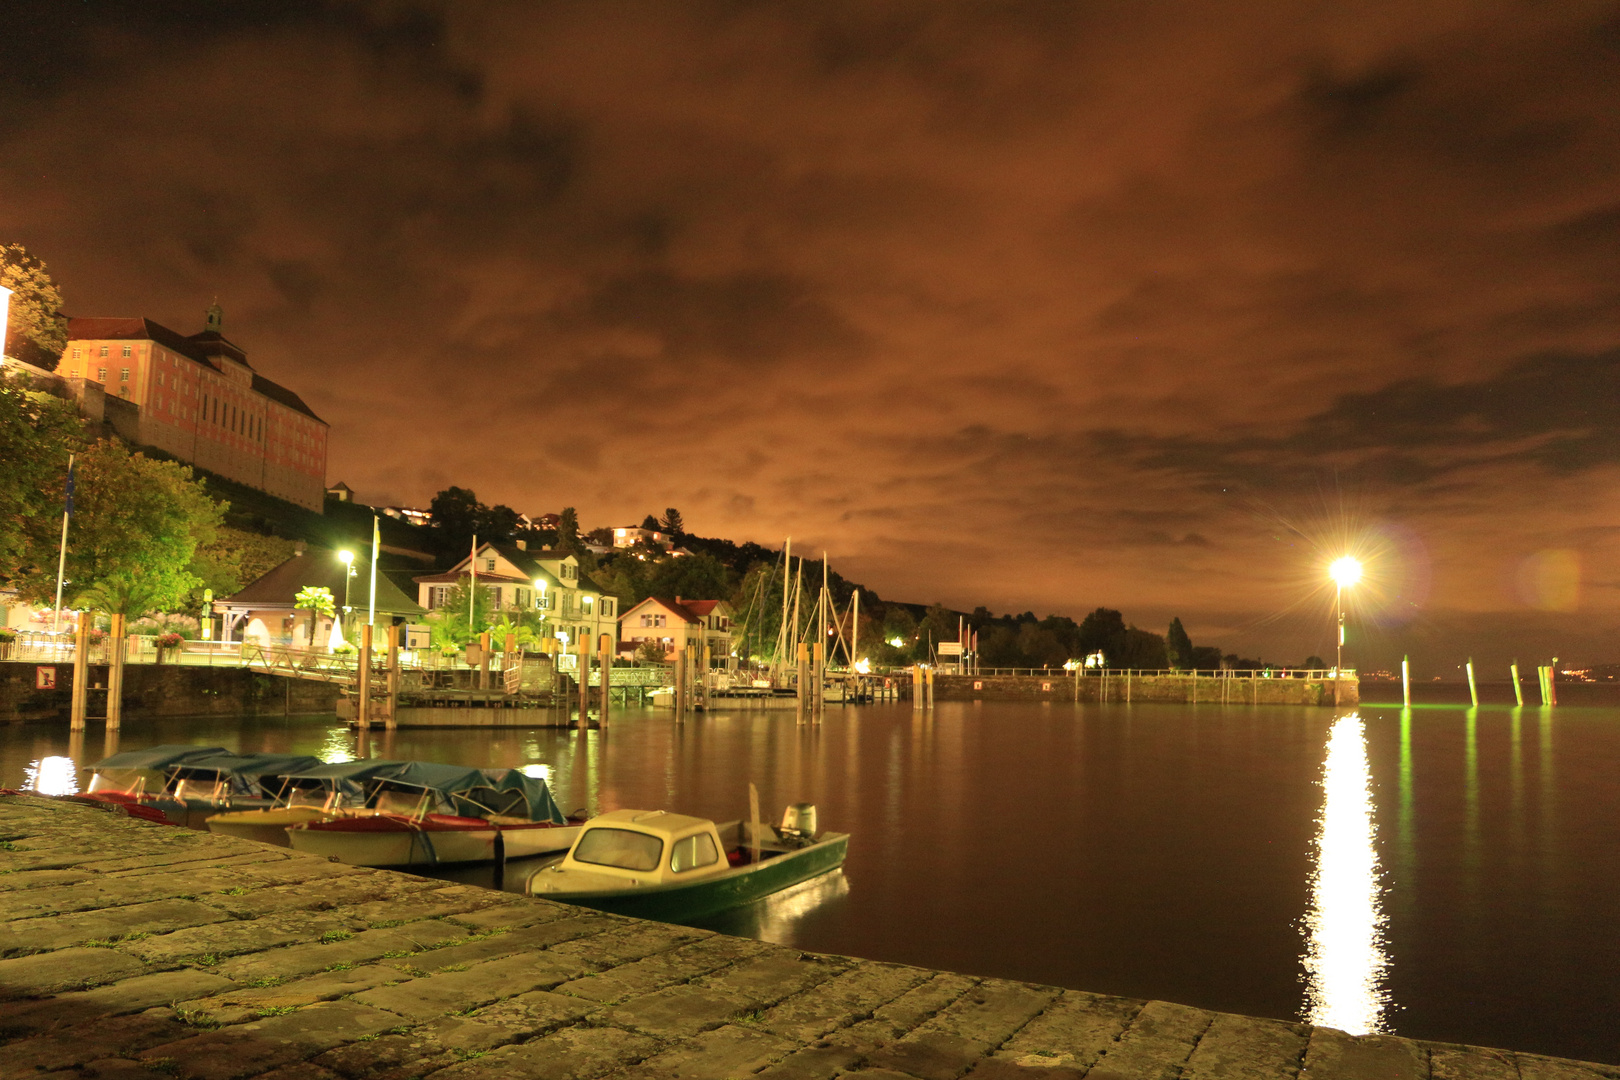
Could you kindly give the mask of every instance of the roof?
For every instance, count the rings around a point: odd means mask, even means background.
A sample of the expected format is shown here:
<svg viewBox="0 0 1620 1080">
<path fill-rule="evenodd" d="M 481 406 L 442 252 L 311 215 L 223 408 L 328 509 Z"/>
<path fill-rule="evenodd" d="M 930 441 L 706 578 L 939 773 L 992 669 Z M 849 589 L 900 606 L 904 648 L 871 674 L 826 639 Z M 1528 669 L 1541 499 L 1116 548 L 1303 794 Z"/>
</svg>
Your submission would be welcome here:
<svg viewBox="0 0 1620 1080">
<path fill-rule="evenodd" d="M 77 317 L 68 321 L 68 340 L 151 340 L 204 366 L 217 369 L 208 357 L 224 355 L 248 368 L 252 374 L 252 390 L 324 424 L 295 392 L 253 371 L 244 351 L 216 332 L 207 331 L 187 337 L 147 318 Z"/>
<path fill-rule="evenodd" d="M 652 811 L 629 809 L 620 809 L 600 815 L 588 821 L 587 827 L 629 827 L 667 838 L 696 827 L 712 826 L 712 821 L 664 811 Z"/>
<path fill-rule="evenodd" d="M 646 604 L 656 603 L 689 623 L 701 623 L 716 607 L 726 602 L 718 600 L 683 600 L 679 602 L 669 597 L 651 596 L 623 612 L 619 618 L 626 618 Z"/>
<path fill-rule="evenodd" d="M 92 769 L 160 769 L 189 759 L 228 754 L 226 748 L 181 744 L 161 744 L 156 746 L 117 753 L 93 764 Z"/>
<path fill-rule="evenodd" d="M 309 547 L 301 554 L 293 556 L 235 594 L 220 601 L 230 608 L 292 608 L 298 592 L 305 587 L 325 587 L 330 590 L 336 603 L 343 603 L 346 567 L 331 549 Z M 383 571 L 377 574 L 376 610 L 382 613 L 411 616 L 425 615 L 426 610 L 407 597 Z M 349 603 L 352 608 L 363 611 L 369 606 L 369 565 L 363 553 L 356 556 L 354 563 L 356 574 L 349 582 Z"/>
</svg>

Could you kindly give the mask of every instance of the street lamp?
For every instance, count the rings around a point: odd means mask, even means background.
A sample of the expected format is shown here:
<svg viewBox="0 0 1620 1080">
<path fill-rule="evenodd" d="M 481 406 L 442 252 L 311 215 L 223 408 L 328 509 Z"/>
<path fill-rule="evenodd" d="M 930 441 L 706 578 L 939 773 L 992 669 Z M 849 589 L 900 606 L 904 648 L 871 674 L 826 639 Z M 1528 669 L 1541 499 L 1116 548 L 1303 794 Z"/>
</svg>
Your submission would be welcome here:
<svg viewBox="0 0 1620 1080">
<path fill-rule="evenodd" d="M 346 625 L 346 618 L 350 610 L 350 580 L 355 573 L 353 566 L 354 553 L 347 550 L 340 550 L 337 557 L 345 566 L 345 583 L 343 612 Z M 347 641 L 345 624 L 345 641 Z"/>
<path fill-rule="evenodd" d="M 1335 706 L 1340 705 L 1342 670 L 1342 653 L 1345 640 L 1345 627 L 1342 597 L 1344 589 L 1357 583 L 1360 579 L 1362 571 L 1361 563 L 1353 557 L 1345 556 L 1333 562 L 1328 571 L 1336 586 L 1335 599 L 1337 622 L 1337 648 L 1335 672 Z"/>
</svg>

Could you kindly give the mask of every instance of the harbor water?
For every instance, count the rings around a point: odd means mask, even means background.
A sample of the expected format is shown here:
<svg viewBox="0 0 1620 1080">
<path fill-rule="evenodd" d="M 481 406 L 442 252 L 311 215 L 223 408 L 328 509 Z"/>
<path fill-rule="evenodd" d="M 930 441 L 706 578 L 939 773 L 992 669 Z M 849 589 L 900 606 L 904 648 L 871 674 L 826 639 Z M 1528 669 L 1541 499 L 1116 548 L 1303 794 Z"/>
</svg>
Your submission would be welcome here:
<svg viewBox="0 0 1620 1080">
<path fill-rule="evenodd" d="M 904 704 L 834 709 L 819 728 L 799 728 L 784 711 L 717 712 L 676 725 L 665 711 L 617 714 L 608 732 L 549 729 L 404 730 L 366 742 L 334 718 L 167 721 L 126 727 L 119 748 L 188 741 L 240 750 L 424 759 L 472 765 L 541 766 L 564 809 L 668 808 L 721 820 L 746 816 L 750 780 L 773 818 L 789 802 L 817 803 L 823 827 L 853 834 L 844 871 L 706 925 L 802 948 L 1373 1031 L 1620 1063 L 1620 708 L 1603 693 L 1567 696 L 1556 710 L 1491 703 L 1467 710 L 1428 688 L 1415 709 L 1369 703 L 1350 713 L 1325 708 L 951 703 L 925 715 Z M 56 724 L 0 728 L 0 784 L 67 792 L 107 747 L 98 724 L 76 743 Z M 483 866 L 442 875 L 494 885 L 492 869 Z M 520 889 L 525 867 L 510 865 L 502 884 Z"/>
</svg>

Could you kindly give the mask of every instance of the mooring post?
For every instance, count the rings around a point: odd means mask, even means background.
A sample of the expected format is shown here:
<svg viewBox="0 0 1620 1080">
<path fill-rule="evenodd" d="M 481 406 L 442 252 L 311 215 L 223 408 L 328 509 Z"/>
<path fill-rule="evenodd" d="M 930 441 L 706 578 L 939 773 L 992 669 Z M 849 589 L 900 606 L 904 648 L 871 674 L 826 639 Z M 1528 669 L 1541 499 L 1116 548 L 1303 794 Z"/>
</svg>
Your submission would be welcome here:
<svg viewBox="0 0 1620 1080">
<path fill-rule="evenodd" d="M 612 665 L 613 636 L 605 633 L 599 636 L 599 656 L 598 665 L 600 673 L 599 716 L 599 728 L 604 730 L 608 727 L 610 706 L 610 676 Z"/>
<path fill-rule="evenodd" d="M 588 637 L 582 636 L 577 644 L 579 685 L 579 726 L 582 731 L 588 728 L 588 714 L 590 693 L 589 686 L 589 679 L 591 655 L 591 643 Z"/>
<path fill-rule="evenodd" d="M 388 701 L 385 723 L 388 728 L 394 728 L 397 724 L 398 699 L 401 679 L 400 638 L 403 628 L 398 625 L 391 624 L 387 629 L 387 665 L 386 690 Z"/>
<path fill-rule="evenodd" d="M 685 662 L 686 650 L 684 645 L 676 645 L 674 652 L 674 658 L 673 677 L 674 681 L 672 703 L 674 717 L 678 722 L 684 720 L 686 668 Z"/>
<path fill-rule="evenodd" d="M 369 728 L 371 712 L 371 662 L 373 641 L 372 637 L 373 629 L 372 624 L 363 624 L 360 628 L 360 644 L 355 683 L 356 687 L 357 721 L 359 728 L 363 731 Z"/>
<path fill-rule="evenodd" d="M 1411 709 L 1410 677 L 1409 656 L 1403 656 L 1402 667 L 1403 699 L 1403 708 Z"/>
<path fill-rule="evenodd" d="M 124 675 L 125 616 L 113 613 L 110 617 L 108 644 L 108 692 L 106 722 L 109 730 L 121 727 L 122 695 Z"/>
<path fill-rule="evenodd" d="M 914 711 L 921 711 L 924 706 L 923 698 L 922 669 L 920 665 L 914 664 L 911 669 L 912 683 L 912 699 Z"/>
<path fill-rule="evenodd" d="M 1510 664 L 1510 672 L 1517 706 L 1523 707 L 1524 703 L 1523 695 L 1517 661 L 1516 660 Z"/>
<path fill-rule="evenodd" d="M 489 671 L 491 636 L 487 631 L 479 635 L 480 656 L 479 667 L 479 688 L 486 691 L 489 687 Z"/>
<path fill-rule="evenodd" d="M 924 684 L 926 702 L 925 707 L 929 712 L 934 708 L 935 700 L 935 669 L 930 666 L 925 669 Z"/>
<path fill-rule="evenodd" d="M 825 711 L 825 644 L 818 640 L 812 647 L 812 722 L 820 724 Z"/>
<path fill-rule="evenodd" d="M 1466 663 L 1466 670 L 1471 700 L 1472 707 L 1477 709 L 1479 705 L 1479 701 L 1472 658 L 1470 657 Z"/>
<path fill-rule="evenodd" d="M 85 728 L 87 706 L 89 633 L 91 622 L 89 611 L 80 611 L 75 630 L 75 647 L 70 704 L 70 730 L 81 731 Z"/>
<path fill-rule="evenodd" d="M 1556 681 L 1556 658 L 1554 658 L 1554 663 L 1547 666 L 1546 671 L 1547 694 L 1548 704 L 1552 706 L 1557 706 Z"/>
<path fill-rule="evenodd" d="M 796 656 L 796 722 L 801 725 L 806 723 L 810 702 L 808 696 L 810 692 L 810 661 L 808 644 L 801 642 L 797 645 Z"/>
</svg>

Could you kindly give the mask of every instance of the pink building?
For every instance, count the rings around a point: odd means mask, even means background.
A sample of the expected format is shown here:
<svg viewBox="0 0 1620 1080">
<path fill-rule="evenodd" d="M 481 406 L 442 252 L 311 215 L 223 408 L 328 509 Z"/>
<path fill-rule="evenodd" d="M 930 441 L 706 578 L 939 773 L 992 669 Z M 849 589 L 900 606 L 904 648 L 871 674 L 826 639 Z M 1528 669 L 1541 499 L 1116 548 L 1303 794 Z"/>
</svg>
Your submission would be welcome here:
<svg viewBox="0 0 1620 1080">
<path fill-rule="evenodd" d="M 153 447 L 189 464 L 319 512 L 325 503 L 328 426 L 292 391 L 263 377 L 250 367 L 245 352 L 222 335 L 223 312 L 217 304 L 209 308 L 205 331 L 186 337 L 146 318 L 74 318 L 69 321 L 68 342 L 55 373 L 66 380 L 86 407 L 98 401 L 104 418 L 120 435 L 138 445 Z"/>
</svg>

